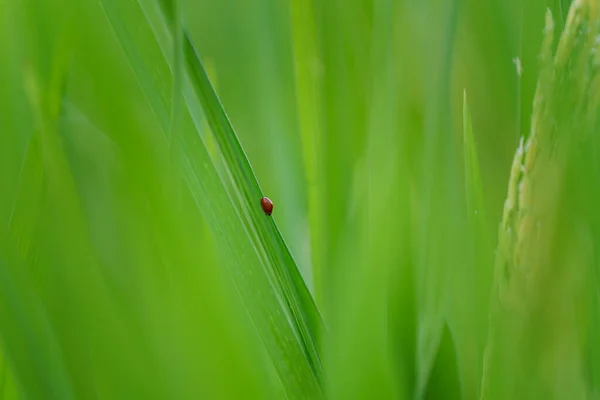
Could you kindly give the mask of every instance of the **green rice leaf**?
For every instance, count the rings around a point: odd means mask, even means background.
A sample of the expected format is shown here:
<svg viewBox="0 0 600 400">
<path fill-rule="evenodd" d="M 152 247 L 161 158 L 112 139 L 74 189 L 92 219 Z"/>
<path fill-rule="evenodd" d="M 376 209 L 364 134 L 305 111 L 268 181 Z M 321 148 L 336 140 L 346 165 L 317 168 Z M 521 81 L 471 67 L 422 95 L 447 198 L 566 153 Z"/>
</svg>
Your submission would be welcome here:
<svg viewBox="0 0 600 400">
<path fill-rule="evenodd" d="M 292 0 L 291 7 L 292 40 L 293 40 L 295 84 L 302 149 L 308 194 L 308 205 L 311 239 L 312 269 L 314 284 L 314 290 L 318 304 L 323 305 L 323 296 L 327 286 L 325 280 L 328 256 L 328 246 L 326 246 L 328 216 L 323 205 L 326 201 L 326 187 L 324 177 L 324 141 L 321 112 L 323 106 L 321 96 L 320 59 L 317 46 L 317 32 L 315 10 L 312 3 L 299 0 Z"/>
<path fill-rule="evenodd" d="M 465 181 L 466 190 L 467 212 L 468 217 L 473 229 L 477 236 L 480 237 L 483 245 L 487 244 L 486 248 L 490 248 L 489 243 L 490 241 L 487 226 L 487 214 L 485 208 L 483 188 L 475 140 L 472 128 L 471 116 L 467 100 L 467 94 L 465 89 L 463 100 L 463 133 L 464 155 Z M 480 248 L 479 244 L 473 247 Z"/>
<path fill-rule="evenodd" d="M 487 213 L 485 207 L 484 195 L 477 150 L 467 98 L 466 89 L 463 96 L 463 133 L 466 209 L 467 219 L 469 223 L 467 230 L 469 232 L 468 239 L 469 254 L 467 262 L 472 272 L 474 312 L 477 317 L 469 319 L 470 323 L 469 329 L 472 335 L 472 343 L 467 353 L 470 361 L 468 365 L 470 380 L 475 384 L 472 388 L 473 394 L 477 395 L 481 378 L 481 370 L 480 361 L 483 355 L 485 343 L 487 325 L 481 321 L 486 321 L 489 305 L 487 301 L 478 301 L 474 299 L 485 299 L 489 298 L 490 285 L 493 269 L 493 251 L 491 237 L 487 221 Z"/>
<path fill-rule="evenodd" d="M 226 114 L 211 84 L 188 35 L 183 32 L 183 52 L 185 59 L 185 77 L 183 87 L 186 110 L 183 121 L 192 122 L 194 128 L 182 130 L 183 152 L 183 174 L 187 185 L 216 238 L 230 269 L 230 273 L 289 397 L 316 395 L 320 392 L 321 363 L 316 344 L 316 338 L 322 323 L 314 302 L 273 219 L 265 215 L 260 208 L 260 199 L 263 194 Z M 172 81 L 173 57 L 169 16 L 152 2 L 142 4 L 104 0 L 102 4 L 146 96 L 165 133 L 169 128 L 170 90 L 163 83 Z M 212 134 L 219 151 L 213 158 L 209 155 L 203 142 Z M 205 119 L 212 132 L 200 130 Z M 151 67 L 157 77 L 149 74 Z"/>
<path fill-rule="evenodd" d="M 392 326 L 398 322 L 396 303 L 397 290 L 405 290 L 413 284 L 409 281 L 397 282 L 407 265 L 409 247 L 407 234 L 409 187 L 406 158 L 407 151 L 403 136 L 399 135 L 401 120 L 396 112 L 402 105 L 401 93 L 400 61 L 391 50 L 401 40 L 394 17 L 401 9 L 397 2 L 381 0 L 374 3 L 375 29 L 373 39 L 371 65 L 374 78 L 370 88 L 370 105 L 368 111 L 368 136 L 364 167 L 369 173 L 357 173 L 358 187 L 366 190 L 353 193 L 355 203 L 369 205 L 358 209 L 347 240 L 354 240 L 354 247 L 346 246 L 347 258 L 355 260 L 345 264 L 338 274 L 342 283 L 334 308 L 348 308 L 334 318 L 331 341 L 325 342 L 330 352 L 329 399 L 401 399 L 409 396 L 411 385 L 401 360 L 409 353 L 403 345 L 395 343 Z"/>
<path fill-rule="evenodd" d="M 423 182 L 423 201 L 416 272 L 418 321 L 417 366 L 417 396 L 421 397 L 426 393 L 429 377 L 432 371 L 442 336 L 444 323 L 452 312 L 464 310 L 462 307 L 450 307 L 450 301 L 462 301 L 463 297 L 452 292 L 458 286 L 449 284 L 452 278 L 457 279 L 460 273 L 461 244 L 455 232 L 460 223 L 455 208 L 459 202 L 458 175 L 450 148 L 452 134 L 450 95 L 453 62 L 452 53 L 457 30 L 460 1 L 445 2 L 444 13 L 439 13 L 435 33 L 438 37 L 436 42 L 437 49 L 431 53 L 430 66 L 427 76 L 436 76 L 436 80 L 427 78 L 427 95 L 432 101 L 426 105 L 426 116 L 423 175 L 427 177 Z M 440 6 L 431 2 L 428 6 L 431 10 Z M 437 248 L 435 252 L 429 250 L 433 247 Z M 455 327 L 449 322 L 451 330 Z"/>
</svg>

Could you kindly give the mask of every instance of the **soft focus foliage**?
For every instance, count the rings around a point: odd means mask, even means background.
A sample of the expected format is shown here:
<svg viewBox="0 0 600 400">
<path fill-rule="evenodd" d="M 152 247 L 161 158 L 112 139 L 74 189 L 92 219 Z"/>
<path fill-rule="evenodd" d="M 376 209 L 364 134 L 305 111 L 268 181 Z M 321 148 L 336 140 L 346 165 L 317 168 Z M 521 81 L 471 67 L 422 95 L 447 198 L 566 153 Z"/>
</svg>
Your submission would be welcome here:
<svg viewBox="0 0 600 400">
<path fill-rule="evenodd" d="M 0 0 L 0 398 L 87 399 L 455 399 L 584 399 L 600 397 L 600 271 L 595 249 L 600 247 L 600 163 L 598 156 L 600 85 L 600 2 L 596 0 L 498 1 L 442 0 L 219 0 Z M 264 195 L 274 201 L 273 216 L 265 215 L 259 202 Z"/>
</svg>

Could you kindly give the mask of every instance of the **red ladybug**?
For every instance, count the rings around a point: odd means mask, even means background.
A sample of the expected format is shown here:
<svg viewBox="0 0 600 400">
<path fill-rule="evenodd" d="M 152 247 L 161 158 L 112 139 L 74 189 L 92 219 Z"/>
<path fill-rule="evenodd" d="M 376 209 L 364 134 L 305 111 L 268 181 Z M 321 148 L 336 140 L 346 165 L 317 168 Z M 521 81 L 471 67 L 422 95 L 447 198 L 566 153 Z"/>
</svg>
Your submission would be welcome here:
<svg viewBox="0 0 600 400">
<path fill-rule="evenodd" d="M 269 217 L 272 213 L 273 207 L 273 203 L 270 199 L 266 197 L 262 197 L 260 201 L 261 202 L 261 206 L 266 215 L 269 215 Z"/>
</svg>

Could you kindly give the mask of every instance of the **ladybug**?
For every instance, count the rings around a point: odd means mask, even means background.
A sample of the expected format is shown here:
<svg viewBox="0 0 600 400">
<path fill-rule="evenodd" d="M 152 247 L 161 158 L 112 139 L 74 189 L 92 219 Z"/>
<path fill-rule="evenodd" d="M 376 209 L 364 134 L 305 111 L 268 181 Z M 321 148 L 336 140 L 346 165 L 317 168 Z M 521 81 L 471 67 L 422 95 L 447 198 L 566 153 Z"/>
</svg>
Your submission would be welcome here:
<svg viewBox="0 0 600 400">
<path fill-rule="evenodd" d="M 272 213 L 273 207 L 273 203 L 270 199 L 266 197 L 262 197 L 260 201 L 261 205 L 262 208 L 265 213 L 265 214 L 270 216 Z"/>
</svg>

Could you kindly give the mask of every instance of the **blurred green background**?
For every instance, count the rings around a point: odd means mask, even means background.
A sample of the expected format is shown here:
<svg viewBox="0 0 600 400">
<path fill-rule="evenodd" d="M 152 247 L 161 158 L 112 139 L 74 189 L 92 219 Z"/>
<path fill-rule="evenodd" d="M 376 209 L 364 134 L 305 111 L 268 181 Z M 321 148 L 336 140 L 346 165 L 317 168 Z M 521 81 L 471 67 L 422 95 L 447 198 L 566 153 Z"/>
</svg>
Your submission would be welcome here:
<svg viewBox="0 0 600 400">
<path fill-rule="evenodd" d="M 594 251 L 600 238 L 599 177 L 596 159 L 598 92 L 593 62 L 583 76 L 576 61 L 580 53 L 593 58 L 597 44 L 585 40 L 598 31 L 597 1 L 588 0 L 571 61 L 548 86 L 540 126 L 553 132 L 547 148 L 559 148 L 538 171 L 560 171 L 532 187 L 535 199 L 556 199 L 540 214 L 545 235 L 530 251 L 540 272 L 515 308 L 495 312 L 498 232 L 511 174 L 511 164 L 521 136 L 530 137 L 547 8 L 554 18 L 555 45 L 568 20 L 569 0 L 320 0 L 194 0 L 0 0 L 0 398 L 87 399 L 309 399 L 600 398 L 600 307 Z M 262 194 L 275 202 L 270 219 L 259 207 Z M 216 102 L 204 71 L 221 100 Z M 483 352 L 492 354 L 488 372 Z"/>
</svg>

